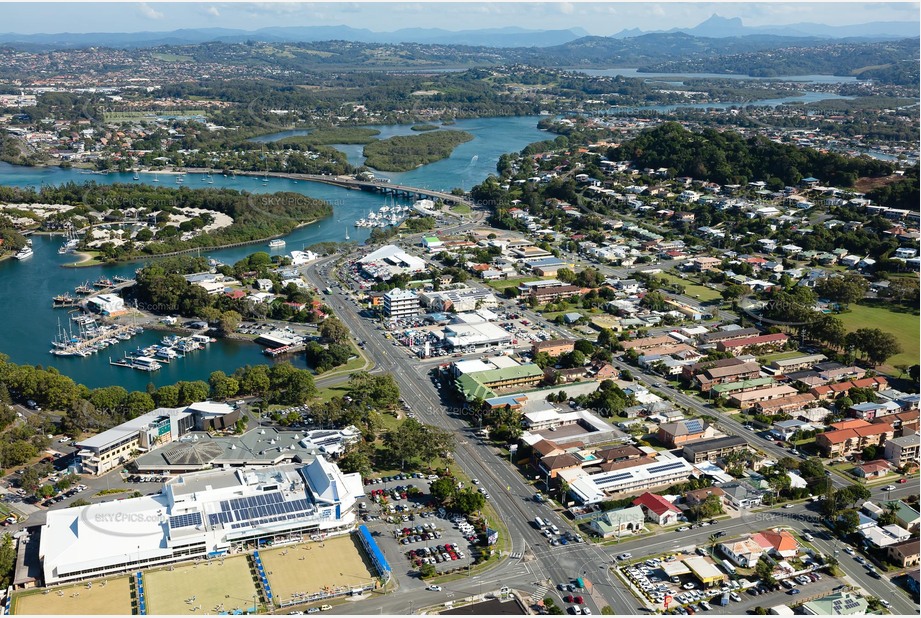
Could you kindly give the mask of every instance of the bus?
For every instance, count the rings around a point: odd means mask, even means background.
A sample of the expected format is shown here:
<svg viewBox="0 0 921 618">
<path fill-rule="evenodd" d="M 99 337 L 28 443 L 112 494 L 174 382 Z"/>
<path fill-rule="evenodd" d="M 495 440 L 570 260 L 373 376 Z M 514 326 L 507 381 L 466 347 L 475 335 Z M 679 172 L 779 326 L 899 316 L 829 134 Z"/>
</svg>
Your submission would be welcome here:
<svg viewBox="0 0 921 618">
<path fill-rule="evenodd" d="M 534 522 L 538 529 L 543 529 L 546 525 L 544 521 L 539 517 L 535 517 Z"/>
<path fill-rule="evenodd" d="M 736 569 L 732 563 L 728 559 L 724 559 L 721 563 L 725 571 L 731 575 L 736 575 Z"/>
</svg>

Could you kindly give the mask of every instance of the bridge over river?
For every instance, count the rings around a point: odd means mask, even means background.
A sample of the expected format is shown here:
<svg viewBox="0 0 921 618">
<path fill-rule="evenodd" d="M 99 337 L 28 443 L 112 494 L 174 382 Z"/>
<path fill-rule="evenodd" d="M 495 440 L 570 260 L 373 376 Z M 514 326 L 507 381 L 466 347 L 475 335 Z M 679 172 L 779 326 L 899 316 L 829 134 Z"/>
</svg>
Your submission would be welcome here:
<svg viewBox="0 0 921 618">
<path fill-rule="evenodd" d="M 474 203 L 465 196 L 460 196 L 447 192 L 384 182 L 377 180 L 359 180 L 349 176 L 341 176 L 270 172 L 267 176 L 323 183 L 346 188 L 406 197 L 416 199 L 426 199 L 440 200 L 446 204 L 453 205 L 465 205 L 474 208 Z M 235 175 L 254 176 L 265 176 L 264 172 L 250 171 L 236 171 Z M 207 173 L 207 170 L 187 169 L 191 173 Z"/>
</svg>

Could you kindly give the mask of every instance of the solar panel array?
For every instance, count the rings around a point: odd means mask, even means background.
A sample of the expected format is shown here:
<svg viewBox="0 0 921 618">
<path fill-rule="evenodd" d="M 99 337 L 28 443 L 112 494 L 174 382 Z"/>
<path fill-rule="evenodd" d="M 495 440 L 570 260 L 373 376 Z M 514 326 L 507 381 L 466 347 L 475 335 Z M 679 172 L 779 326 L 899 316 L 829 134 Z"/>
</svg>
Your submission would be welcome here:
<svg viewBox="0 0 921 618">
<path fill-rule="evenodd" d="M 314 510 L 313 504 L 309 500 L 303 499 L 285 502 L 282 493 L 274 492 L 256 496 L 220 501 L 220 512 L 209 515 L 209 525 L 214 526 L 219 524 L 230 525 L 231 529 L 235 529 L 297 519 Z"/>
<path fill-rule="evenodd" d="M 185 527 L 198 526 L 202 524 L 202 518 L 200 512 L 192 512 L 194 513 L 172 516 L 169 519 L 169 524 L 171 529 L 176 529 Z"/>
<path fill-rule="evenodd" d="M 685 468 L 686 466 L 682 459 L 677 461 L 668 463 L 663 465 L 650 468 L 648 470 L 649 474 L 654 474 L 680 468 Z"/>
<path fill-rule="evenodd" d="M 685 427 L 689 433 L 698 433 L 703 431 L 703 423 L 701 419 L 693 419 L 685 421 Z"/>
</svg>

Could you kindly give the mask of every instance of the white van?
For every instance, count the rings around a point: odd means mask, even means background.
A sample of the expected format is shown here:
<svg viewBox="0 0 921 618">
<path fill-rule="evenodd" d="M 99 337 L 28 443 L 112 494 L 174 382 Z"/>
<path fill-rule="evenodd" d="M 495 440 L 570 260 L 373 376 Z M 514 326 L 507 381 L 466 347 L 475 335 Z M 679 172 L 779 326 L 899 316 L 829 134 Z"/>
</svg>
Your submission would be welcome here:
<svg viewBox="0 0 921 618">
<path fill-rule="evenodd" d="M 560 533 L 559 529 L 558 528 L 555 524 L 550 524 L 550 528 L 554 534 L 559 535 Z"/>
<path fill-rule="evenodd" d="M 539 517 L 535 517 L 534 521 L 538 529 L 543 529 L 546 525 L 546 523 Z"/>
</svg>

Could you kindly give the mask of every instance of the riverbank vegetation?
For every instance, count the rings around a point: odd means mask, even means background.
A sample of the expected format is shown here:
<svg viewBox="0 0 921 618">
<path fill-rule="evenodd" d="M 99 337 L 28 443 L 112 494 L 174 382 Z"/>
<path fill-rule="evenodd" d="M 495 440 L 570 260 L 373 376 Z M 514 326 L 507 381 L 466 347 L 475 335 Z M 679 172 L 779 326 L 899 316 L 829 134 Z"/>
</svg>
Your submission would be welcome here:
<svg viewBox="0 0 921 618">
<path fill-rule="evenodd" d="M 160 255 L 199 248 L 213 248 L 250 242 L 287 234 L 299 226 L 331 215 L 333 209 L 328 203 L 296 193 L 253 194 L 229 189 L 199 189 L 160 187 L 138 184 L 115 184 L 109 185 L 67 183 L 59 186 L 44 186 L 38 191 L 32 188 L 0 187 L 0 201 L 74 205 L 72 209 L 49 216 L 42 223 L 42 229 L 53 231 L 71 227 L 79 229 L 91 224 L 107 224 L 110 229 L 122 227 L 116 235 L 109 233 L 109 240 L 89 246 L 92 236 L 85 235 L 79 249 L 97 250 L 101 261 L 114 262 L 140 257 Z M 214 212 L 231 217 L 232 223 L 223 227 L 214 226 Z"/>
<path fill-rule="evenodd" d="M 204 257 L 176 256 L 158 260 L 142 268 L 136 275 L 136 284 L 123 292 L 130 301 L 137 301 L 138 307 L 147 308 L 159 315 L 179 315 L 198 318 L 214 323 L 224 324 L 228 312 L 245 319 L 272 319 L 303 323 L 317 323 L 332 312 L 313 291 L 282 280 L 276 268 L 289 262 L 289 258 L 279 256 L 271 257 L 266 252 L 256 252 L 231 265 L 221 265 L 216 271 L 244 291 L 254 291 L 256 279 L 266 279 L 272 282 L 271 293 L 278 295 L 271 303 L 255 302 L 245 297 L 237 298 L 225 294 L 209 295 L 203 287 L 190 283 L 184 275 L 206 272 L 211 268 Z M 235 329 L 221 327 L 227 335 Z"/>
<path fill-rule="evenodd" d="M 400 172 L 412 170 L 417 167 L 447 158 L 457 146 L 473 139 L 473 135 L 464 131 L 442 130 L 417 135 L 397 136 L 371 143 L 364 147 L 365 165 L 381 171 Z"/>
<path fill-rule="evenodd" d="M 313 130 L 307 135 L 288 137 L 272 143 L 277 146 L 284 147 L 293 144 L 317 146 L 339 144 L 365 144 L 375 141 L 381 131 L 375 129 L 354 127 L 339 127 L 337 128 L 321 128 Z"/>
</svg>

